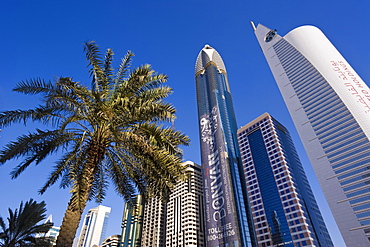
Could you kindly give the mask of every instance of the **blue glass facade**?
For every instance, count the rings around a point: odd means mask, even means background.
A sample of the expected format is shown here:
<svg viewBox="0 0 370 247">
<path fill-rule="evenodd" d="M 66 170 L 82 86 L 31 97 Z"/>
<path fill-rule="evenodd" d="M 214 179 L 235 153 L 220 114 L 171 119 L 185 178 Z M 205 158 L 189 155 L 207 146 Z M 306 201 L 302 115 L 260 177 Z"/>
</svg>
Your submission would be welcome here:
<svg viewBox="0 0 370 247">
<path fill-rule="evenodd" d="M 241 166 L 236 134 L 237 128 L 235 116 L 225 67 L 219 53 L 209 46 L 205 46 L 203 50 L 199 53 L 196 64 L 196 85 L 199 123 L 200 129 L 202 162 L 205 193 L 206 237 L 207 246 L 254 246 L 254 240 L 249 205 L 246 193 L 244 178 L 241 182 L 242 167 Z"/>
<path fill-rule="evenodd" d="M 238 134 L 240 148 L 242 156 L 245 178 L 246 176 L 249 197 L 252 207 L 252 211 L 258 244 L 258 246 L 285 246 L 289 247 L 300 246 L 333 246 L 329 235 L 299 159 L 289 134 L 285 127 L 275 120 L 269 114 L 265 113 L 254 121 L 239 129 Z"/>
<path fill-rule="evenodd" d="M 264 144 L 264 140 L 261 131 L 259 130 L 252 133 L 248 136 L 251 152 L 255 166 L 256 176 L 259 182 L 259 188 L 261 195 L 261 199 L 263 203 L 266 214 L 266 218 L 270 227 L 271 231 L 272 244 L 275 245 L 282 243 L 288 243 L 284 245 L 288 247 L 293 247 L 292 237 L 290 233 L 288 224 L 281 201 L 278 188 L 275 180 L 273 171 L 269 161 L 269 157 Z M 261 238 L 256 240 L 264 240 L 264 237 Z"/>
</svg>

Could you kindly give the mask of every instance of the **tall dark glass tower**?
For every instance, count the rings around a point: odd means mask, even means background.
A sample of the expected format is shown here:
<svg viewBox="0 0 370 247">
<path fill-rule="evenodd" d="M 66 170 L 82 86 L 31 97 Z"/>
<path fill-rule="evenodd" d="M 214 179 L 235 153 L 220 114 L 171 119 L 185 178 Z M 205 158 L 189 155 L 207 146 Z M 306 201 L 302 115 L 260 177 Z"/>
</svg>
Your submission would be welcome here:
<svg viewBox="0 0 370 247">
<path fill-rule="evenodd" d="M 230 90 L 227 77 L 226 69 L 221 57 L 217 51 L 207 44 L 198 55 L 195 68 L 195 73 L 201 148 L 201 157 L 203 169 L 206 234 L 206 242 L 208 247 L 225 246 L 234 246 L 245 247 L 254 246 L 254 240 L 248 200 L 246 194 L 245 181 L 241 179 L 242 170 L 237 138 L 237 128 Z"/>
</svg>

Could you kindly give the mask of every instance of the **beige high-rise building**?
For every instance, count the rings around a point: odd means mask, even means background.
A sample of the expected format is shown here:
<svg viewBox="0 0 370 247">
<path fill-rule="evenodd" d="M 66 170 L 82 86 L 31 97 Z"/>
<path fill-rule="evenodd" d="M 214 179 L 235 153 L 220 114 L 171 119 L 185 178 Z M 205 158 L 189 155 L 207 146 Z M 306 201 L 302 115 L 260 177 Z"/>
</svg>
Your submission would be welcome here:
<svg viewBox="0 0 370 247">
<path fill-rule="evenodd" d="M 141 246 L 150 247 L 160 247 L 164 246 L 165 240 L 165 229 L 166 207 L 166 203 L 156 198 L 151 198 L 145 204 L 144 208 L 144 212 L 142 232 L 142 239 Z"/>
<path fill-rule="evenodd" d="M 186 161 L 187 167 L 186 172 L 189 176 L 187 181 L 178 183 L 170 196 L 169 202 L 167 204 L 166 236 L 166 246 L 169 247 L 193 247 L 197 246 L 200 247 L 205 246 L 204 239 L 204 229 L 203 190 L 201 166 L 198 165 L 190 161 Z"/>
<path fill-rule="evenodd" d="M 120 246 L 120 243 L 121 235 L 114 235 L 110 236 L 103 241 L 101 247 L 116 247 Z"/>
<path fill-rule="evenodd" d="M 143 221 L 141 246 L 149 247 L 193 247 L 197 246 L 200 247 L 205 246 L 204 241 L 204 230 L 203 195 L 202 174 L 200 166 L 190 161 L 184 162 L 188 166 L 186 170 L 189 178 L 184 182 L 179 182 L 175 187 L 166 203 L 158 199 L 154 198 L 145 203 Z"/>
</svg>

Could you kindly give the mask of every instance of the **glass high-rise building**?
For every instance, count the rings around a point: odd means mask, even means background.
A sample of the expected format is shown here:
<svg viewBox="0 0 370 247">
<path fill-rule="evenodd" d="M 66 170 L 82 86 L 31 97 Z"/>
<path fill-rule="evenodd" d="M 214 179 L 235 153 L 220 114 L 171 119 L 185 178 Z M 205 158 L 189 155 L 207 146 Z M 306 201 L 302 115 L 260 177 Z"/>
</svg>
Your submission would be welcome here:
<svg viewBox="0 0 370 247">
<path fill-rule="evenodd" d="M 347 246 L 370 246 L 370 116 L 370 90 L 354 70 L 319 29 L 312 26 L 303 26 L 295 29 L 283 37 L 277 34 L 276 30 L 272 30 L 260 24 L 256 27 L 252 24 L 256 37 L 265 56 L 286 104 L 302 141 L 339 228 Z"/>
<path fill-rule="evenodd" d="M 77 247 L 84 247 L 99 246 L 104 240 L 110 212 L 112 208 L 100 205 L 94 208 L 90 209 L 84 219 L 82 229 L 80 234 L 78 243 Z"/>
<path fill-rule="evenodd" d="M 120 242 L 120 247 L 141 247 L 142 232 L 144 212 L 144 201 L 143 196 L 139 194 L 135 198 L 134 203 L 125 203 L 122 221 L 122 232 Z"/>
<path fill-rule="evenodd" d="M 254 242 L 254 233 L 251 221 L 248 199 L 246 193 L 244 177 L 241 177 L 242 170 L 236 134 L 237 128 L 229 85 L 225 66 L 221 57 L 217 51 L 207 44 L 200 52 L 196 60 L 195 71 L 198 111 L 201 148 L 201 158 L 203 171 L 204 187 L 205 220 L 206 234 L 205 238 L 208 247 L 220 246 L 235 246 L 244 247 L 253 246 Z"/>
<path fill-rule="evenodd" d="M 246 179 L 248 192 L 257 240 L 259 247 L 276 246 L 294 247 L 299 246 L 310 246 L 333 247 L 333 245 L 300 161 L 289 133 L 285 127 L 267 113 L 265 113 L 238 130 L 239 145 L 244 169 L 244 175 Z"/>
</svg>

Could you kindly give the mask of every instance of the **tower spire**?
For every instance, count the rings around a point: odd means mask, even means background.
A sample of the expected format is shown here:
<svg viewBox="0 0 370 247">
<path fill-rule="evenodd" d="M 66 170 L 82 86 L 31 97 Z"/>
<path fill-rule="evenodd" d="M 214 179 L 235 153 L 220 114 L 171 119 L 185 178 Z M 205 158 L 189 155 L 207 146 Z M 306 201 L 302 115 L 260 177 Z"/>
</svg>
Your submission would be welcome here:
<svg viewBox="0 0 370 247">
<path fill-rule="evenodd" d="M 256 31 L 256 29 L 255 25 L 253 21 L 250 21 L 250 23 L 252 27 L 253 31 Z"/>
</svg>

